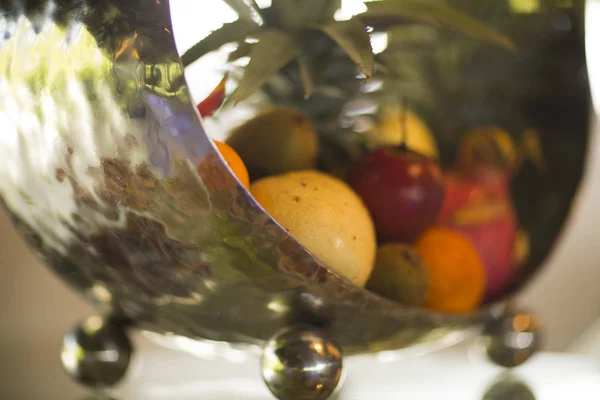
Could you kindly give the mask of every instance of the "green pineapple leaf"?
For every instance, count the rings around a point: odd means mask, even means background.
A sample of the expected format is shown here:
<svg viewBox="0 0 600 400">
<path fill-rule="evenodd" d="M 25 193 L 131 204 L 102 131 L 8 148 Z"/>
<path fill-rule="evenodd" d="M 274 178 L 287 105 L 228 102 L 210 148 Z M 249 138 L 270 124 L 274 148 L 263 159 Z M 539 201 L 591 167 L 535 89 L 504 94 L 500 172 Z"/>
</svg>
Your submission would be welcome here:
<svg viewBox="0 0 600 400">
<path fill-rule="evenodd" d="M 314 91 L 314 87 L 313 72 L 311 69 L 311 65 L 307 56 L 301 52 L 297 59 L 300 75 L 303 82 L 305 94 L 304 97 L 305 99 L 309 99 L 312 95 Z"/>
<path fill-rule="evenodd" d="M 286 29 L 298 29 L 305 23 L 304 16 L 304 12 L 300 6 L 302 0 L 277 0 L 279 1 L 274 1 L 271 7 L 275 12 L 275 13 L 280 19 L 279 23 Z"/>
<path fill-rule="evenodd" d="M 341 0 L 324 0 L 324 4 L 321 10 L 321 15 L 319 21 L 332 21 L 336 12 L 341 8 Z"/>
<path fill-rule="evenodd" d="M 299 53 L 299 48 L 291 35 L 285 32 L 274 29 L 267 29 L 262 31 L 257 35 L 259 42 L 253 45 L 250 55 L 251 59 L 244 71 L 244 74 L 237 88 L 232 97 L 235 103 L 241 102 L 251 95 L 277 74 L 281 69 L 297 57 Z"/>
<path fill-rule="evenodd" d="M 258 13 L 259 7 L 257 7 L 254 0 L 224 0 L 225 3 L 238 15 L 239 19 L 243 19 L 253 21 Z"/>
<path fill-rule="evenodd" d="M 188 66 L 206 54 L 215 50 L 228 43 L 235 42 L 241 42 L 245 40 L 247 36 L 261 29 L 255 22 L 245 19 L 239 19 L 231 23 L 226 23 L 220 28 L 212 32 L 182 55 L 181 60 L 184 66 Z"/>
<path fill-rule="evenodd" d="M 278 0 L 273 2 L 272 8 L 275 10 L 277 15 L 281 18 L 282 26 L 288 29 L 298 29 L 310 24 L 314 24 L 322 20 L 325 8 L 332 0 Z"/>
<path fill-rule="evenodd" d="M 265 18 L 267 25 L 280 27 L 289 30 L 297 29 L 309 26 L 313 24 L 321 24 L 330 22 L 334 20 L 334 15 L 341 7 L 342 0 L 275 0 L 270 7 L 263 9 L 262 13 Z"/>
<path fill-rule="evenodd" d="M 429 50 L 430 47 L 437 46 L 440 42 L 440 32 L 432 26 L 420 24 L 408 24 L 404 25 L 395 25 L 388 30 L 388 48 L 400 47 L 419 48 L 417 49 Z"/>
<path fill-rule="evenodd" d="M 253 43 L 244 42 L 240 42 L 238 45 L 237 49 L 231 52 L 228 57 L 228 62 L 233 62 L 238 60 L 242 58 L 250 56 L 252 50 L 253 44 Z"/>
<path fill-rule="evenodd" d="M 353 19 L 346 21 L 337 21 L 321 26 L 320 29 L 328 35 L 332 39 L 346 52 L 349 57 L 361 70 L 367 78 L 371 77 L 373 71 L 374 57 L 369 34 L 365 25 L 359 19 Z"/>
<path fill-rule="evenodd" d="M 432 2 L 424 2 L 420 0 L 389 0 L 385 1 L 370 1 L 365 3 L 368 10 L 358 16 L 364 23 L 377 29 L 379 24 L 385 23 L 396 18 L 398 22 L 403 22 L 407 19 L 412 19 L 452 29 L 475 38 L 493 43 L 509 50 L 515 50 L 516 46 L 508 37 L 484 23 L 450 7 Z"/>
<path fill-rule="evenodd" d="M 341 0 L 300 0 L 299 2 L 302 6 L 296 8 L 295 14 L 300 21 L 300 24 L 305 26 L 314 23 L 326 23 L 334 20 L 334 13 L 341 8 Z"/>
</svg>

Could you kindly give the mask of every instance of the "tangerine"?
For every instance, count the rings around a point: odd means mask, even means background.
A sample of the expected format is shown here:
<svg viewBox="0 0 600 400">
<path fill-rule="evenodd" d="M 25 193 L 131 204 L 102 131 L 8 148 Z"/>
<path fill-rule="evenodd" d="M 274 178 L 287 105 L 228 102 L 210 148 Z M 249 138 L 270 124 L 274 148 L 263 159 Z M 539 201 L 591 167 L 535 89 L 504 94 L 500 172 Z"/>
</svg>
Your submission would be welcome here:
<svg viewBox="0 0 600 400">
<path fill-rule="evenodd" d="M 244 187 L 249 190 L 250 186 L 250 182 L 249 175 L 248 171 L 243 161 L 236 151 L 231 147 L 223 142 L 215 141 L 215 145 L 227 163 Z"/>
<path fill-rule="evenodd" d="M 479 305 L 484 294 L 485 284 L 485 272 L 482 261 L 474 245 L 462 234 L 452 229 L 441 227 L 433 227 L 426 231 L 418 240 L 415 247 L 425 265 L 429 279 L 429 284 L 424 304 L 426 308 L 447 313 L 466 313 L 474 311 Z"/>
</svg>

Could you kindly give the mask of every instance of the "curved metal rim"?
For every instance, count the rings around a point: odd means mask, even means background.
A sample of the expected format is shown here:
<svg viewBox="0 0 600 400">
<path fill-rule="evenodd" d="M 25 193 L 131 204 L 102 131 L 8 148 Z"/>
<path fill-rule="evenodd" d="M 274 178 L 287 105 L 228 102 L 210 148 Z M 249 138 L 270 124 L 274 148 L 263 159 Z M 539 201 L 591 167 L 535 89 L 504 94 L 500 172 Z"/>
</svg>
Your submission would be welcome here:
<svg viewBox="0 0 600 400">
<path fill-rule="evenodd" d="M 600 0 L 586 0 L 584 24 L 584 35 L 586 62 L 586 72 L 590 101 L 590 114 L 588 124 L 587 138 L 589 142 L 586 151 L 582 176 L 564 222 L 563 226 L 555 240 L 552 248 L 545 258 L 544 264 L 548 263 L 554 256 L 563 242 L 574 228 L 574 219 L 580 199 L 585 196 L 589 183 L 590 173 L 599 153 L 597 131 L 600 127 L 600 46 L 593 44 L 594 40 L 600 40 L 600 27 L 597 23 L 600 19 Z M 533 283 L 535 277 L 542 273 L 542 268 L 536 268 L 525 282 L 518 289 L 525 289 Z"/>
<path fill-rule="evenodd" d="M 586 27 L 585 32 L 586 54 L 588 67 L 588 76 L 591 93 L 593 108 L 597 117 L 600 112 L 600 48 L 597 41 L 600 40 L 600 26 L 598 22 L 600 19 L 600 0 L 587 0 L 586 7 L 585 23 Z"/>
</svg>

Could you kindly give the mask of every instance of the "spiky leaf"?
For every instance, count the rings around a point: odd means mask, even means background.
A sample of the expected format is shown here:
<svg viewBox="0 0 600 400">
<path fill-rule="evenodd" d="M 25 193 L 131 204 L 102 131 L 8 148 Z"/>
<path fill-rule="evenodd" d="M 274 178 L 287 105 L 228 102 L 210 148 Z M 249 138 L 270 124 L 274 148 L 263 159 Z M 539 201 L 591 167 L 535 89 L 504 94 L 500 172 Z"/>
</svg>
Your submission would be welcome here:
<svg viewBox="0 0 600 400">
<path fill-rule="evenodd" d="M 304 24 L 302 7 L 300 7 L 302 0 L 280 0 L 273 2 L 271 8 L 276 11 L 276 14 L 280 19 L 279 23 L 286 29 L 295 29 L 299 28 Z"/>
<path fill-rule="evenodd" d="M 250 56 L 251 58 L 237 89 L 233 95 L 233 101 L 237 103 L 244 100 L 261 87 L 278 73 L 281 69 L 298 56 L 299 48 L 291 35 L 285 32 L 274 29 L 267 29 L 257 35 L 259 42 L 252 46 Z"/>
<path fill-rule="evenodd" d="M 299 0 L 301 6 L 297 8 L 296 16 L 297 14 L 305 26 L 310 23 L 327 22 L 332 21 L 336 11 L 340 9 L 341 4 L 341 0 Z"/>
<path fill-rule="evenodd" d="M 305 94 L 304 96 L 305 100 L 310 98 L 314 91 L 314 86 L 313 73 L 311 65 L 309 59 L 306 55 L 301 52 L 299 55 L 297 60 L 299 68 L 300 75 L 303 82 Z"/>
<path fill-rule="evenodd" d="M 237 49 L 231 52 L 228 57 L 228 62 L 233 62 L 238 60 L 242 58 L 250 56 L 252 50 L 253 44 L 253 43 L 244 42 L 240 42 L 238 45 Z"/>
<path fill-rule="evenodd" d="M 351 60 L 358 65 L 361 70 L 367 77 L 371 76 L 373 71 L 374 57 L 370 37 L 365 25 L 359 19 L 353 19 L 346 21 L 338 21 L 330 23 L 320 28 L 339 45 L 348 55 Z"/>
<path fill-rule="evenodd" d="M 254 0 L 224 0 L 225 3 L 238 14 L 239 19 L 253 20 L 258 14 L 258 8 Z"/>
<path fill-rule="evenodd" d="M 421 24 L 407 24 L 405 25 L 398 25 L 394 26 L 388 30 L 388 48 L 399 47 L 416 47 L 422 49 L 427 49 L 440 43 L 440 32 L 433 27 Z"/>
<path fill-rule="evenodd" d="M 339 3 L 339 0 L 278 0 L 273 2 L 272 7 L 276 12 L 281 21 L 283 27 L 289 29 L 296 29 L 311 24 L 317 23 L 321 21 L 329 21 L 333 20 L 334 6 Z M 334 8 L 339 8 L 339 6 Z"/>
<path fill-rule="evenodd" d="M 498 45 L 509 50 L 515 50 L 516 46 L 507 36 L 497 31 L 485 23 L 471 17 L 450 7 L 444 5 L 431 2 L 424 2 L 421 0 L 388 0 L 386 1 L 371 1 L 366 3 L 368 10 L 357 17 L 366 24 L 378 28 L 377 24 L 384 20 L 388 22 L 390 19 L 395 18 L 400 22 L 404 22 L 407 18 L 445 27 L 450 28 L 462 33 L 478 39 L 487 41 Z"/>
<path fill-rule="evenodd" d="M 338 11 L 341 7 L 341 0 L 325 0 L 325 3 L 322 8 L 320 21 L 329 21 L 333 20 L 333 18 L 337 10 Z"/>
<path fill-rule="evenodd" d="M 184 66 L 189 65 L 206 54 L 215 50 L 228 43 L 235 42 L 241 42 L 249 35 L 255 32 L 259 29 L 258 25 L 252 21 L 244 19 L 239 19 L 231 23 L 226 23 L 220 28 L 214 31 L 195 45 L 182 55 L 181 60 Z"/>
<path fill-rule="evenodd" d="M 293 29 L 300 29 L 312 24 L 322 24 L 333 21 L 335 12 L 340 9 L 342 0 L 274 0 L 271 6 L 260 10 L 260 13 L 264 20 L 266 26 L 277 27 L 288 30 Z"/>
</svg>

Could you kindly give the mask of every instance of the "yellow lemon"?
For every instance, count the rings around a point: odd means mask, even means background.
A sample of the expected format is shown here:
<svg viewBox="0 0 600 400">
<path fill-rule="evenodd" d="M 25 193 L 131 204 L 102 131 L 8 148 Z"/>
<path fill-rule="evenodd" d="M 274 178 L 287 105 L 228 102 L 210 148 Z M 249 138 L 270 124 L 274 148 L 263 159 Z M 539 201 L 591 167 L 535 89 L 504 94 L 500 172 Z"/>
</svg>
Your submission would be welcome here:
<svg viewBox="0 0 600 400">
<path fill-rule="evenodd" d="M 439 159 L 439 154 L 437 144 L 435 139 L 429 127 L 423 119 L 414 112 L 401 106 L 387 106 L 381 111 L 380 118 L 380 122 L 376 129 L 376 140 L 385 145 L 398 145 L 402 143 L 403 137 L 403 129 L 405 129 L 406 146 L 412 150 L 434 159 Z"/>
</svg>

